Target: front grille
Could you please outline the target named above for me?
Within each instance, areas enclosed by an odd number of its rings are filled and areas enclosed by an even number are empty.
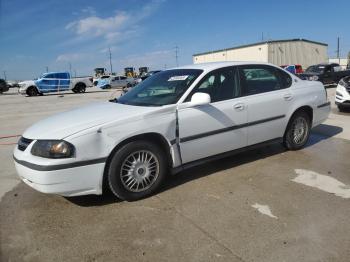
[[[18,142],[18,149],[22,151],[26,151],[25,150],[33,140],[32,139],[28,139],[23,137],[21,137]]]

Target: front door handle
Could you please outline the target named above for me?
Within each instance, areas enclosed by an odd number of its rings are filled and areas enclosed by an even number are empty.
[[[282,97],[287,101],[292,100],[293,97],[292,94],[288,94],[290,93],[286,94]]]
[[[239,104],[235,104],[234,107],[235,110],[240,111],[244,110],[245,107],[243,103],[237,103]]]

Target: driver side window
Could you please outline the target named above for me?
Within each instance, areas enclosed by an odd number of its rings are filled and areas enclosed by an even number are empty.
[[[236,75],[236,71],[234,67],[227,67],[229,68],[224,68],[213,71],[207,74],[200,82],[192,91],[188,96],[184,102],[189,102],[193,94],[197,92],[200,92],[209,94],[211,98],[211,102],[217,102],[232,99],[236,97],[240,96],[239,86]]]

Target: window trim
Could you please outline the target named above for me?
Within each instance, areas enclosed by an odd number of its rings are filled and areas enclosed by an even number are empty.
[[[244,65],[239,65],[237,66],[238,70],[239,80],[241,92],[241,97],[246,97],[250,96],[266,94],[267,93],[276,92],[290,88],[293,84],[293,77],[288,74],[290,73],[285,72],[282,70],[274,66],[265,64],[246,64]],[[242,75],[242,68],[247,67],[253,67],[256,66],[258,70],[260,66],[261,69],[266,68],[271,68],[274,73],[274,74],[277,78],[278,82],[280,86],[284,86],[282,82],[284,82],[282,80],[283,74],[287,75],[290,79],[291,80],[289,86],[281,88],[274,90],[262,92],[251,94],[244,94],[243,91],[245,90],[244,83],[242,83],[241,78],[245,76]]]
[[[190,91],[187,96],[183,99],[182,104],[184,103],[188,103],[190,102],[191,98],[195,92],[193,91],[196,89],[204,82],[207,76],[216,72],[216,71],[227,70],[232,69],[234,72],[235,80],[235,84],[236,84],[238,88],[239,94],[238,96],[223,100],[213,102],[212,100],[209,104],[213,104],[220,103],[235,99],[242,97],[242,92],[239,74],[239,70],[237,65],[233,65],[231,66],[227,66],[219,68],[217,68],[207,72],[195,85]],[[188,97],[190,100],[188,101],[187,102]]]

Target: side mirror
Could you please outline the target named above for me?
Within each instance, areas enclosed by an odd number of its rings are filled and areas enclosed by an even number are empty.
[[[190,106],[196,106],[209,104],[211,101],[210,95],[206,93],[198,92],[192,95],[190,103]]]

